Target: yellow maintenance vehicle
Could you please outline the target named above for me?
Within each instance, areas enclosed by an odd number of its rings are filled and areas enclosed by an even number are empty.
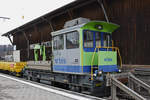
[[[20,76],[23,69],[26,65],[26,62],[0,62],[0,70],[3,71],[11,73],[17,76]]]

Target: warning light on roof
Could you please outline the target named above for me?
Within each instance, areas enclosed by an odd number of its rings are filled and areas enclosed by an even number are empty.
[[[103,28],[102,25],[97,25],[94,27],[100,30],[104,29]]]

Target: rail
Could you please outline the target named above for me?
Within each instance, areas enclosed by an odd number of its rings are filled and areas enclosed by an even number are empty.
[[[118,54],[120,59],[120,66],[122,69],[122,60],[120,52],[118,47],[105,47],[97,46],[94,50],[94,52],[92,56],[91,67],[91,80],[93,80],[93,64],[96,52],[97,48],[99,50],[101,48],[107,49],[107,50],[111,49],[115,51],[117,51]]]
[[[96,52],[96,49],[98,48],[95,48],[92,58],[91,65],[91,80],[93,80],[93,64]]]

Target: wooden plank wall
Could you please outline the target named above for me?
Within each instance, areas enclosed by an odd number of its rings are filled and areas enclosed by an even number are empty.
[[[120,49],[124,64],[131,64],[136,65],[134,64],[143,65],[150,65],[150,23],[150,0],[104,0],[104,5],[106,9],[109,18],[111,22],[115,23],[120,25],[120,27],[117,31],[113,33],[113,40],[115,41],[115,45],[119,47]],[[64,13],[51,19],[54,30],[58,30],[63,28],[64,23],[69,20],[80,17],[90,18],[92,20],[105,20],[104,15],[100,6],[96,0],[95,2],[79,7],[73,7],[69,9],[69,13],[67,12]],[[50,32],[52,31],[49,24],[46,22],[42,22],[36,25],[35,25],[30,28],[25,30],[27,32],[28,36],[30,39],[30,43],[36,43],[44,41],[48,41],[52,39],[51,38]],[[17,49],[24,49],[27,47],[26,44],[25,39],[21,33],[15,36],[14,37],[14,44],[18,45],[17,46]],[[51,18],[51,16],[47,16],[47,20]],[[33,35],[30,35],[28,34],[32,34]],[[87,2],[87,0],[84,1]],[[19,42],[22,41],[24,42]],[[23,43],[24,45],[21,44]]]

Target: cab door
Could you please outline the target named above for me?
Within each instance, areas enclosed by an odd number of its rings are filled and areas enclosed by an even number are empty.
[[[66,46],[65,44],[66,51],[66,55],[67,59],[66,57],[67,61],[67,72],[73,72],[78,73],[82,72],[80,64],[80,56],[79,41],[79,32],[77,31],[71,31],[73,32],[69,32],[65,34],[65,38],[66,42],[65,40],[66,44],[65,42]]]

